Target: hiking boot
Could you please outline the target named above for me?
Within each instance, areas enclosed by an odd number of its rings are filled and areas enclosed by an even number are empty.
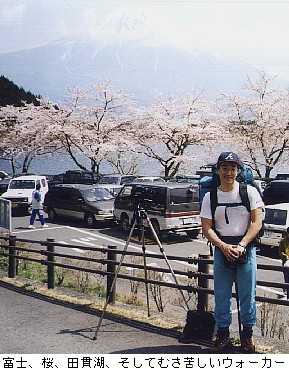
[[[252,337],[241,338],[241,348],[243,352],[248,353],[255,353],[256,349],[254,344],[253,341]]]
[[[223,353],[222,352],[224,351],[232,346],[232,343],[229,335],[227,334],[217,334],[216,338],[214,342],[214,347],[215,351]]]

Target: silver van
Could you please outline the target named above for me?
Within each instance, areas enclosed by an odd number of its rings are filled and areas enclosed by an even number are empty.
[[[278,247],[283,235],[287,230],[289,226],[289,203],[279,203],[281,204],[267,205],[265,208],[264,231],[263,237],[260,237],[260,243],[265,246],[268,246],[274,248]]]
[[[171,231],[176,232],[185,232],[190,238],[196,238],[201,230],[201,223],[199,213],[198,191],[190,184],[176,183],[132,183],[124,186],[117,196],[114,203],[114,214],[117,224],[118,222],[124,232],[128,232],[130,228],[136,203],[136,199],[141,202],[142,206],[146,211],[158,236],[161,237],[162,233]]]

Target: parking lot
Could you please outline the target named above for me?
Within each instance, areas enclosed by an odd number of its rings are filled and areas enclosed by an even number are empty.
[[[19,238],[23,238],[35,240],[45,240],[52,237],[56,242],[69,245],[77,245],[85,247],[91,247],[95,246],[106,247],[111,244],[122,250],[125,245],[127,237],[118,226],[111,222],[99,224],[93,228],[87,228],[80,222],[57,220],[54,224],[47,220],[48,227],[42,228],[38,220],[35,224],[35,230],[28,229],[29,221],[29,215],[19,215],[12,218],[13,233]],[[209,248],[206,242],[200,234],[198,239],[190,239],[185,233],[175,234],[173,233],[166,235],[162,242],[166,255],[175,255],[185,257],[201,254],[209,255]],[[283,282],[283,276],[281,272],[258,270],[257,280]],[[277,288],[258,287],[258,295],[264,295],[276,298],[282,295],[282,291]],[[264,264],[281,265],[281,260],[257,254],[257,264]],[[129,250],[138,252],[142,252],[141,241],[140,243],[137,234],[134,234],[129,245]],[[146,238],[146,253],[160,253],[159,247],[151,240]],[[192,266],[184,262],[173,262],[173,268],[183,270],[192,269]],[[163,260],[150,259],[147,263],[155,265],[166,265]],[[73,253],[82,254],[81,249],[75,248],[69,248]],[[67,249],[61,248],[67,252]]]

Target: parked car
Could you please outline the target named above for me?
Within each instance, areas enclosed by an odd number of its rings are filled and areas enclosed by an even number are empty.
[[[7,191],[9,183],[11,179],[11,178],[6,172],[2,171],[0,171],[0,196],[5,192]]]
[[[154,182],[165,183],[165,180],[161,177],[160,177],[154,176],[156,177],[150,176],[139,176],[141,177],[136,177],[133,181],[133,182],[140,183],[147,183]]]
[[[141,204],[146,210],[154,228],[157,234],[161,237],[162,233],[170,231],[179,232],[186,232],[189,237],[196,238],[200,231],[201,227],[199,212],[198,196],[195,190],[191,188],[191,184],[167,183],[155,184],[149,183],[145,184],[141,183],[133,183],[124,186],[116,198],[114,205],[114,212],[115,218],[124,232],[128,232],[131,225],[136,199],[141,200]]]
[[[7,190],[1,197],[10,200],[12,204],[12,208],[20,208],[26,211],[30,209],[32,201],[32,192],[36,189],[36,185],[40,184],[41,188],[40,189],[43,199],[48,190],[48,185],[47,180],[45,176],[35,175],[27,175],[23,176],[16,177],[10,180]]]
[[[260,239],[260,243],[265,246],[278,247],[283,234],[286,232],[289,226],[289,203],[279,203],[281,204],[267,205],[265,208],[264,230],[264,234]]]
[[[11,178],[5,171],[0,171],[0,179]]]
[[[201,166],[199,170],[196,171],[196,175],[199,175],[200,177],[201,178],[205,176],[212,176],[214,167],[215,167],[215,164],[207,164],[202,166]]]
[[[289,180],[274,180],[269,183],[265,188],[263,192],[263,197],[265,205],[277,204],[282,203],[288,203],[289,201]]]
[[[112,221],[114,217],[113,214],[113,206],[114,198],[112,194],[102,187],[95,185],[71,184],[62,184],[51,188],[45,197],[44,204],[44,210],[48,215],[49,219],[52,221],[56,219],[56,217],[64,217],[72,219],[83,220],[87,226],[91,227],[98,221]]]
[[[101,187],[105,189],[111,193],[114,197],[118,195],[118,194],[122,188],[123,187],[122,185],[114,184],[97,184],[98,187]]]
[[[134,175],[121,175],[113,174],[111,175],[107,175],[101,176],[97,183],[102,184],[110,184],[123,185],[127,183],[133,182],[133,180],[137,177]]]
[[[99,176],[91,172],[79,170],[69,170],[64,173],[63,174],[63,183],[68,184],[93,184],[98,182],[99,178]]]
[[[176,178],[176,182],[185,183],[195,184],[199,184],[200,178],[201,178],[200,175],[196,175],[196,174],[194,175],[177,175]]]
[[[254,183],[258,189],[261,195],[263,195],[264,190],[266,186],[266,182],[263,180],[258,179],[254,179]]]
[[[275,180],[289,180],[289,173],[278,173],[275,178]]]

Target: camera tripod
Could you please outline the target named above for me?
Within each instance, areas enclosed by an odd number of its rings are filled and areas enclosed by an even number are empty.
[[[144,208],[141,206],[141,202],[137,202],[135,207],[132,221],[129,234],[126,242],[118,265],[116,270],[112,284],[100,317],[96,329],[93,340],[96,340],[100,328],[111,296],[114,290],[116,283],[117,278],[121,268],[123,261],[134,231],[137,226],[141,228],[141,234],[139,234],[139,239],[142,243],[142,247],[144,267],[144,271],[146,292],[146,296],[148,312],[148,317],[150,316],[149,303],[149,298],[147,276],[147,271],[145,245],[145,228],[144,221],[147,221],[149,227],[156,241],[160,251],[164,258],[172,276],[180,292],[184,302],[186,305],[188,311],[189,309],[188,302],[186,299],[182,289],[180,287],[176,276],[169,262],[163,247],[148,215]]]

